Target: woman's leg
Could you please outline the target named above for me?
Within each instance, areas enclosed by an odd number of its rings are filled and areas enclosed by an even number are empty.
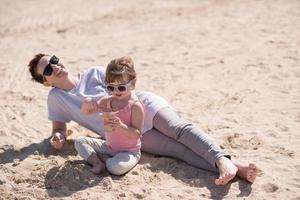
[[[179,142],[190,149],[198,155],[198,156],[190,158],[197,160],[201,159],[201,163],[203,160],[203,158],[215,167],[217,164],[218,168],[217,171],[219,171],[219,177],[216,181],[216,184],[225,184],[235,176],[236,172],[238,176],[250,182],[254,182],[257,174],[257,168],[255,164],[251,163],[246,165],[241,163],[229,160],[230,156],[215,143],[213,139],[200,129],[195,127],[190,123],[180,118],[175,111],[170,108],[164,108],[159,111],[155,116],[153,121],[154,127],[162,133],[168,136]],[[209,170],[215,169],[217,168],[208,169]]]
[[[212,138],[203,131],[195,126],[191,123],[187,121],[180,118],[176,112],[170,108],[162,108],[155,116],[153,122],[155,129],[179,142],[190,149],[198,155],[205,159],[212,165],[216,164],[217,159],[224,156],[230,158],[229,154],[228,154],[217,145]]]
[[[228,171],[232,171],[232,162],[228,162],[228,159],[223,159],[226,157],[222,157],[217,161],[221,163],[220,164],[219,169],[209,163],[203,158],[195,153],[191,150],[182,144],[169,137],[154,129],[152,129],[143,134],[142,141],[142,151],[153,154],[162,156],[166,156],[171,157],[184,161],[192,166],[206,170],[220,173],[220,177],[217,180],[218,184],[225,184],[231,179],[228,179],[228,173],[226,177],[226,174]],[[249,164],[244,164],[237,162],[233,162],[235,166],[236,166],[238,170],[237,175],[242,178],[252,183],[255,179],[257,175],[257,169],[256,165],[251,163]],[[229,173],[229,177],[231,176]]]
[[[169,137],[154,129],[152,129],[143,134],[142,139],[142,151],[153,154],[162,156],[166,156],[175,158],[183,161],[195,167],[215,172],[218,172],[218,169],[213,165],[209,163],[204,159],[182,144]]]

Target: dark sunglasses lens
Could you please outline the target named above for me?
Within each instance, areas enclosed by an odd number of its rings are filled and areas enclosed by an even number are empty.
[[[48,64],[44,70],[43,75],[46,76],[50,76],[52,74],[53,70],[51,66],[49,65]]]
[[[108,91],[112,92],[113,90],[114,92],[114,87],[112,86],[107,86]]]
[[[126,91],[126,87],[124,86],[118,86],[118,90],[121,92],[122,92]]]
[[[55,56],[52,56],[49,62],[51,64],[58,64],[59,62],[59,58]]]

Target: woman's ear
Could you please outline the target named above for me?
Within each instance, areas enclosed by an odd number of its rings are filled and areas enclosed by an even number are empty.
[[[44,80],[43,85],[47,87],[53,86],[51,84],[46,81],[45,82]]]

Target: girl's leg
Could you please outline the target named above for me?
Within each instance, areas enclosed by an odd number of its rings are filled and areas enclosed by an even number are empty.
[[[169,137],[154,129],[152,129],[143,134],[142,139],[142,151],[153,154],[163,156],[173,157],[174,158],[179,159],[195,167],[215,172],[218,172],[218,169],[213,165],[209,163],[204,159],[182,144]]]
[[[139,161],[141,156],[141,152],[140,151],[138,152],[120,152],[113,156],[113,157],[106,160],[106,167],[108,171],[112,174],[117,175],[121,175],[126,173],[132,169]]]
[[[100,139],[82,136],[76,139],[75,138],[74,144],[75,148],[81,157],[83,157],[88,163],[92,164],[93,167],[92,167],[91,171],[95,173],[99,173],[105,170],[105,166],[99,158],[98,159],[97,153],[103,153],[105,152],[105,148],[104,141]]]
[[[207,160],[213,167],[216,163],[217,159],[224,156],[230,158],[229,154],[228,154],[218,146],[210,136],[200,129],[194,126],[191,123],[180,118],[176,112],[170,108],[162,108],[155,116],[153,122],[155,129],[179,142],[190,149],[198,155]]]

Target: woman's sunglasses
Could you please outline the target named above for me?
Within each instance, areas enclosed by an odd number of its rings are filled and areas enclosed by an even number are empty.
[[[53,72],[53,67],[52,69],[51,64],[58,64],[59,62],[59,58],[54,55],[50,58],[50,59],[49,63],[47,65],[44,70],[43,75],[44,76],[51,76],[51,75]]]
[[[106,87],[109,92],[117,91],[122,92],[128,91],[126,90],[129,88],[131,81],[129,81],[129,82],[125,84],[115,85],[109,85],[109,83]]]

